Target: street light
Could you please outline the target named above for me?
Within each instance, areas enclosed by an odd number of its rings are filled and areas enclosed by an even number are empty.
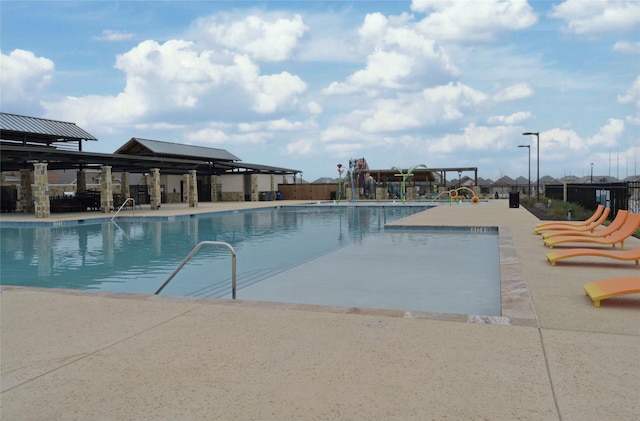
[[[459,170],[458,172],[459,178],[459,183],[458,188],[462,187],[461,186],[461,175],[462,171]]]
[[[536,194],[537,202],[541,201],[540,200],[540,187],[539,182],[540,184],[539,169],[540,158],[539,137],[539,132],[525,132],[521,134],[525,136],[530,136],[535,135],[537,140],[537,177],[536,190],[537,188]]]
[[[591,165],[590,183],[593,184],[593,166],[594,166],[593,162],[589,165]]]
[[[528,150],[529,163],[528,172],[528,193],[530,198],[531,196],[531,160],[530,149],[530,145],[518,145],[519,148],[525,148],[525,146]]]

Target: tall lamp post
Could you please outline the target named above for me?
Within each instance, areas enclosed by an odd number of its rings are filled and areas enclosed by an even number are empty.
[[[594,166],[593,162],[589,165],[591,165],[590,183],[593,184],[593,166]]]
[[[530,198],[531,196],[531,160],[530,149],[530,145],[518,145],[519,148],[527,148],[528,150],[528,157],[529,161],[528,170],[528,194]]]
[[[539,166],[540,160],[539,135],[539,132],[525,132],[521,135],[527,136],[531,136],[535,135],[537,140],[537,168],[536,197],[536,201],[539,202],[540,200],[540,187],[539,183],[540,183],[539,171],[540,165]]]

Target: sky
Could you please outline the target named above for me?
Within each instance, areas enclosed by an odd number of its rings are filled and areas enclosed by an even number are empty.
[[[538,152],[540,176],[612,176],[620,179],[640,173],[640,0],[607,0],[525,1],[521,0],[305,1],[4,1],[0,1],[0,107],[3,112],[74,122],[99,140],[82,144],[85,151],[112,153],[133,137],[225,149],[245,162],[301,170],[306,181],[338,176],[337,164],[348,165],[350,159],[365,158],[371,169],[409,168],[421,164],[431,168],[478,167],[478,176],[495,180],[503,176],[536,178]],[[522,132],[539,132],[539,143],[535,136],[523,136]]]

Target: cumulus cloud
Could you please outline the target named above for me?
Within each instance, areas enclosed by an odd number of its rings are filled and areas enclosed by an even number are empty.
[[[533,95],[533,90],[525,83],[520,83],[508,87],[500,91],[493,96],[493,100],[497,102],[513,101],[519,99],[527,98]]]
[[[586,144],[591,147],[608,147],[615,146],[618,140],[624,131],[624,121],[619,119],[612,119],[614,118],[608,120],[607,124],[599,129],[598,133],[589,138],[586,139]]]
[[[364,21],[358,31],[360,38],[360,47],[367,56],[365,68],[357,71],[347,77],[344,82],[333,82],[322,92],[329,95],[363,93],[373,96],[378,95],[381,90],[412,88],[416,79],[423,79],[428,77],[432,80],[459,75],[460,71],[453,63],[449,55],[443,47],[437,45],[435,41],[424,36],[415,29],[407,16],[390,19],[379,13],[374,13],[366,16]]]
[[[290,18],[273,16],[264,16],[250,15],[241,20],[220,22],[220,17],[212,16],[197,20],[194,26],[199,38],[210,47],[222,47],[248,55],[253,59],[258,61],[275,62],[282,61],[290,58],[297,46],[300,39],[309,29],[304,23],[301,15],[296,15]]]
[[[108,29],[102,31],[101,35],[96,36],[92,37],[97,40],[108,41],[112,41],[114,42],[127,40],[133,38],[135,34],[130,32],[123,31],[119,31]]]
[[[37,57],[33,52],[20,49],[15,49],[7,55],[0,53],[1,57],[2,69],[0,73],[0,87],[2,102],[4,105],[25,103],[33,101],[40,93],[50,85],[55,67],[54,63],[50,59],[43,57]]]
[[[464,128],[462,133],[458,134],[448,134],[428,141],[428,152],[433,154],[444,153],[449,153],[458,151],[475,150],[473,151],[492,150],[497,151],[507,147],[513,147],[513,138],[519,134],[520,128],[516,127],[502,126],[478,126],[473,123]]]
[[[117,58],[115,67],[126,74],[126,83],[122,93],[112,96],[67,97],[59,101],[47,101],[43,103],[48,115],[61,115],[78,122],[92,121],[106,126],[127,124],[156,114],[181,110],[197,110],[203,101],[209,102],[232,97],[234,106],[242,107],[244,102],[247,108],[261,114],[266,114],[297,105],[297,95],[306,90],[306,84],[298,77],[287,72],[269,75],[260,75],[260,69],[247,55],[236,55],[231,52],[219,53],[209,50],[199,51],[193,42],[181,40],[170,40],[162,44],[148,39]],[[223,113],[226,108],[221,108],[218,113]]]
[[[413,0],[411,6],[412,11],[428,14],[418,25],[421,32],[432,39],[475,42],[493,40],[498,32],[524,29],[536,23],[537,18],[526,0],[487,0],[470,2],[465,0],[444,1],[438,0]]]
[[[370,110],[359,111],[359,115],[364,117],[360,125],[361,129],[366,132],[379,132],[408,130],[431,125],[440,124],[461,119],[466,111],[480,104],[486,100],[486,95],[461,83],[449,83],[449,84],[427,89],[417,94],[411,94],[403,95],[396,99],[386,100],[378,100]]]
[[[285,147],[285,153],[290,156],[302,156],[310,154],[315,150],[315,142],[310,139],[301,139],[296,141],[288,143]]]
[[[630,31],[640,26],[640,2],[633,0],[618,0],[614,1],[604,0],[566,0],[565,2],[552,6],[551,17],[563,20],[566,24],[566,30],[573,33],[590,36],[602,35]]]
[[[229,140],[229,136],[223,131],[217,128],[204,128],[199,130],[191,132],[186,133],[184,137],[187,141],[199,144],[219,144],[227,142]]]
[[[627,121],[633,124],[640,125],[640,75],[634,81],[632,85],[628,88],[627,92],[623,95],[618,95],[618,102],[625,104],[633,104],[635,107],[636,114],[627,116]]]
[[[518,124],[531,118],[531,112],[524,112],[520,111],[522,112],[517,112],[507,116],[492,116],[487,119],[488,123],[493,124],[502,124],[511,125]]]
[[[640,42],[634,42],[618,41],[613,45],[613,50],[623,53],[634,54],[640,54]]]

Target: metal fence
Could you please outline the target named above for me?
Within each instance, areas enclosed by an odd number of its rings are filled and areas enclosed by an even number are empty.
[[[626,182],[622,183],[605,183],[583,184],[549,185],[545,185],[545,194],[547,198],[558,200],[565,200],[572,203],[576,203],[589,210],[595,210],[598,204],[603,204],[611,209],[610,218],[614,218],[618,210],[622,209],[634,212],[639,212],[640,201],[639,197],[640,193],[640,182]]]

